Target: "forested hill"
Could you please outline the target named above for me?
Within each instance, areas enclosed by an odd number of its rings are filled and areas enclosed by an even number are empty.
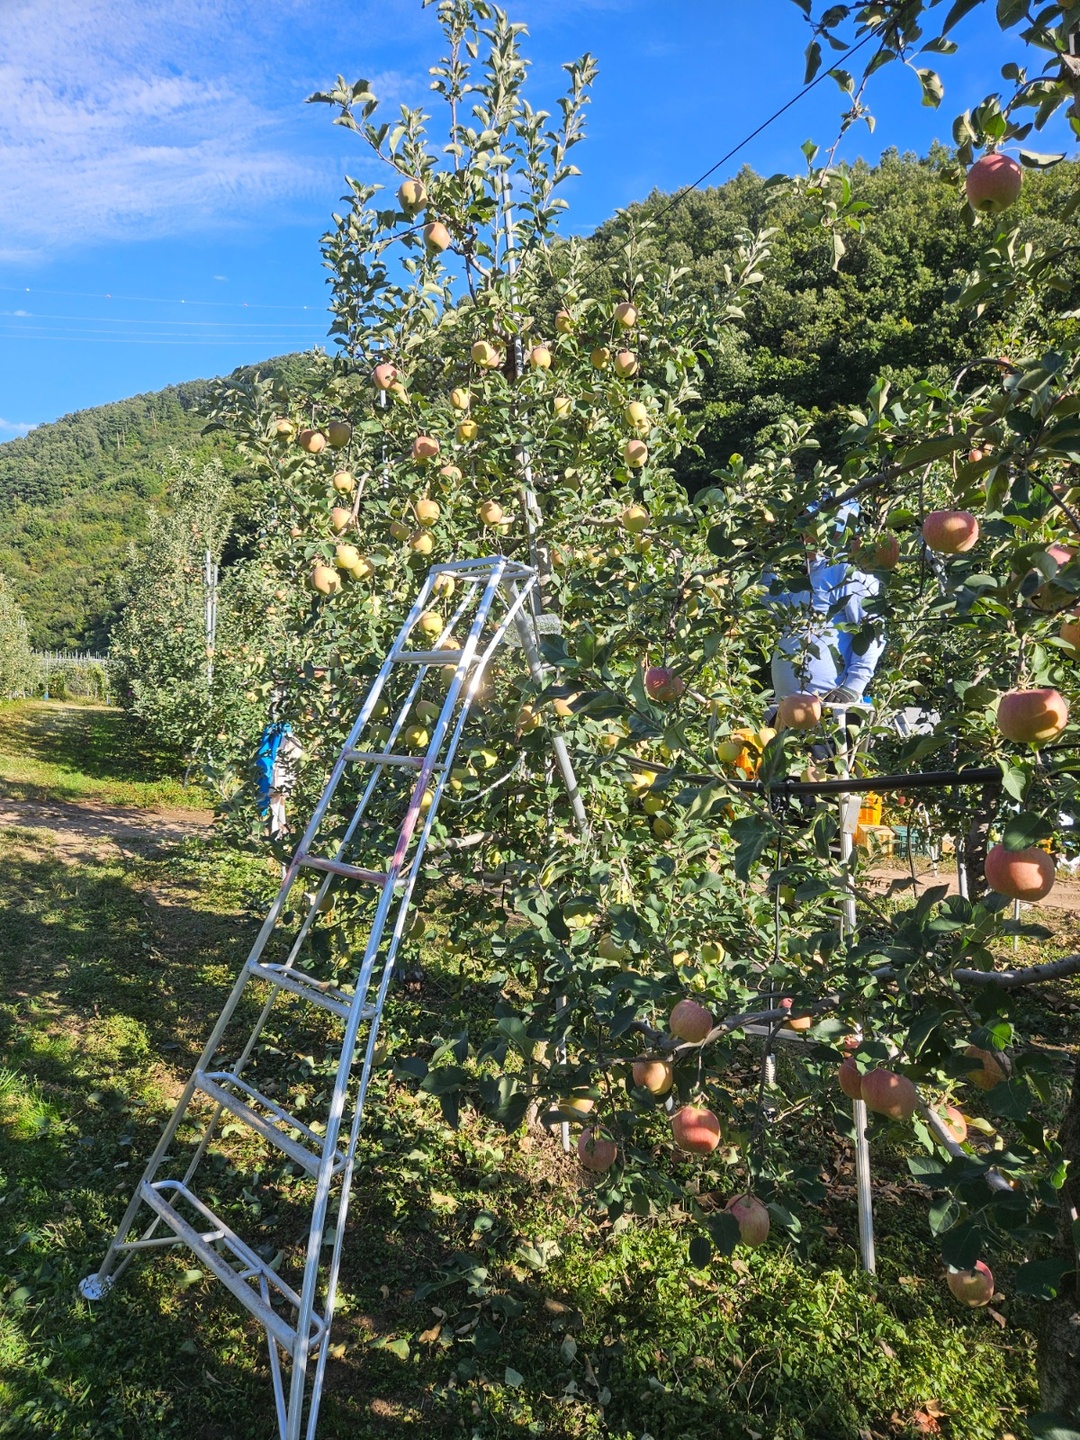
[[[774,437],[776,422],[787,415],[814,420],[825,442],[844,424],[844,407],[860,404],[878,374],[898,385],[926,374],[940,380],[987,346],[1008,349],[1011,316],[989,310],[977,321],[951,299],[975,262],[984,234],[965,222],[956,187],[940,178],[949,157],[943,149],[924,159],[890,153],[877,166],[855,165],[849,173],[855,196],[869,205],[860,231],[845,230],[847,252],[834,270],[831,235],[822,227],[804,224],[803,202],[746,169],[723,186],[690,193],[677,202],[657,193],[630,209],[657,222],[642,244],[686,269],[704,296],[717,293],[740,232],[772,229],[772,254],[727,345],[713,358],[703,388],[702,456],[686,455],[682,478],[693,489],[735,450],[746,454]],[[173,448],[198,459],[218,455],[230,470],[240,462],[225,436],[202,436],[201,404],[213,382],[196,381],[69,416],[0,447],[0,572],[10,577],[39,646],[104,645],[120,592],[119,581],[129,541],[142,533],[148,508],[168,504],[164,476]],[[1060,200],[1080,187],[1080,162],[1065,162],[1044,174],[1030,172],[1009,219],[1048,240],[1075,244],[1075,222],[1050,218],[1067,212]],[[615,232],[605,224],[591,240],[598,285]],[[310,362],[296,356],[265,362],[291,384]]]

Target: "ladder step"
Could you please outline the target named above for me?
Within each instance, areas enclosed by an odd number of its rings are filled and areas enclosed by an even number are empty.
[[[389,877],[385,872],[377,872],[337,861],[304,855],[297,858],[303,867],[310,868],[382,887]]]
[[[250,962],[248,968],[251,975],[261,978],[345,1019],[349,1018],[355,1004],[355,997],[335,987],[322,984],[300,971],[278,964]],[[363,1019],[374,1019],[374,1006],[364,1005],[362,1013]]]
[[[296,1329],[272,1308],[272,1300],[286,1303],[299,1312],[300,1296],[289,1286],[182,1182],[167,1180],[151,1182],[143,1180],[138,1188],[140,1197],[209,1270],[249,1310],[288,1355],[296,1353]],[[313,1313],[310,1324],[310,1343],[313,1351],[320,1345],[327,1331],[324,1318]],[[194,1211],[198,1228],[184,1217],[175,1206],[183,1201]]]
[[[423,768],[424,760],[419,756],[410,756],[355,750],[346,750],[345,755],[346,760],[364,763],[372,763],[382,765],[394,765],[417,769]]]
[[[199,1089],[255,1132],[282,1151],[288,1158],[315,1177],[320,1167],[323,1137],[234,1074],[228,1071],[210,1072],[196,1071],[196,1082]],[[274,1119],[268,1119],[235,1093],[236,1090],[253,1102],[269,1110]],[[286,1129],[295,1129],[305,1136],[316,1149],[311,1148],[285,1133]],[[336,1173],[344,1166],[344,1158],[339,1151],[335,1151],[332,1173]]]
[[[393,655],[394,661],[414,663],[420,665],[451,665],[455,667],[461,662],[464,652],[459,650],[434,650],[430,651],[409,651],[399,652]]]

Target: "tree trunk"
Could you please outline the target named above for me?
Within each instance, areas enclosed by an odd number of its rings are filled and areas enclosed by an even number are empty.
[[[1036,1367],[1042,1407],[1075,1424],[1080,1424],[1080,1272],[1078,1268],[1067,1292],[1037,1307],[1035,1324],[1037,1341]],[[1061,1193],[1061,1250],[1065,1254],[1077,1257],[1077,1247],[1073,1235],[1073,1222],[1080,1213],[1080,1059],[1079,1055],[1075,1065],[1071,1095],[1059,1136],[1063,1153],[1068,1163],[1067,1179]]]

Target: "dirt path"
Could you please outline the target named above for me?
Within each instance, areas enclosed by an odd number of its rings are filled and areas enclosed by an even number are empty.
[[[1080,879],[1074,879],[1066,870],[1059,870],[1053,889],[1045,899],[1039,902],[1038,909],[1065,911],[1074,914],[1080,914]],[[947,885],[949,894],[959,893],[955,864],[943,862],[938,867],[938,873],[935,877],[924,863],[917,866],[918,895],[928,888]],[[911,878],[907,866],[899,865],[875,867],[870,876],[873,888],[885,891],[895,882]],[[911,895],[912,891],[910,886],[895,893]],[[1025,913],[1034,907],[1024,905]]]
[[[0,798],[0,828],[44,829],[50,832],[59,850],[71,860],[99,858],[113,846],[150,856],[164,845],[174,843],[192,834],[207,833],[214,819],[209,813],[189,810],[161,810],[107,805],[90,801],[78,803]]]

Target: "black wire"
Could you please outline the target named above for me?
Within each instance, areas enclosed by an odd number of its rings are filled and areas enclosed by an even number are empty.
[[[653,224],[671,211],[686,195],[697,188],[707,179],[737,154],[776,120],[831,74],[830,70],[822,70],[820,74],[758,126],[697,179],[684,187],[655,215],[651,217]],[[874,27],[859,41],[844,53],[845,60],[853,55],[879,33]]]

